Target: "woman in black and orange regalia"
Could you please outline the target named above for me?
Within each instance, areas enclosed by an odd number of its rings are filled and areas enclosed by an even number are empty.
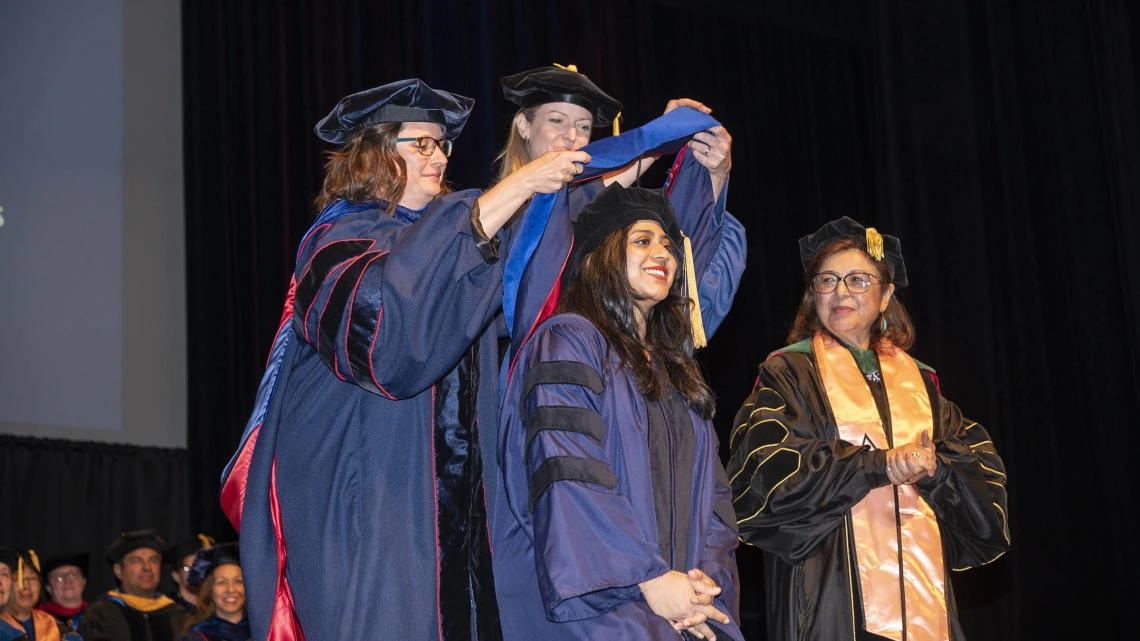
[[[807,286],[789,339],[793,344],[772,354],[761,366],[757,385],[735,419],[728,470],[742,540],[764,550],[769,639],[829,639],[962,640],[949,573],[991,562],[1009,548],[1004,467],[985,428],[963,417],[957,406],[941,396],[935,372],[906,354],[915,334],[909,317],[893,293],[908,284],[899,241],[844,217],[799,241]]]

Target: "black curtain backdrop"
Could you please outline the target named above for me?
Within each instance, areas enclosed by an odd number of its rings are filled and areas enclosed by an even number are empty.
[[[90,556],[88,582],[85,593],[88,600],[116,586],[113,571],[105,559],[107,547],[123,531],[153,527],[171,543],[190,537],[187,503],[188,456],[186,450],[19,437],[0,435],[0,546],[35,550],[41,561],[53,555],[87,552]],[[173,585],[164,572],[164,589]]]
[[[804,0],[793,2],[649,1],[552,3],[535,1],[243,2],[196,0],[183,5],[190,391],[190,519],[219,534],[227,527],[217,504],[218,475],[237,444],[275,331],[300,236],[310,224],[325,149],[311,129],[343,95],[409,76],[474,98],[478,104],[448,167],[456,187],[485,187],[512,113],[497,90],[499,76],[552,62],[576,65],[624,103],[627,128],[658,116],[669,98],[687,96],[707,102],[735,137],[729,208],[749,229],[750,261],[733,311],[701,358],[720,400],[717,426],[724,438],[765,354],[781,346],[803,285],[795,240],[842,214],[901,237],[913,286],[902,293],[920,333],[913,355],[939,369],[944,394],[989,429],[1008,467],[1013,551],[991,565],[954,576],[963,621],[970,640],[1125,637],[1131,578],[1140,570],[1137,548],[1126,540],[1136,530],[1138,509],[1127,438],[1140,426],[1134,411],[1140,399],[1140,218],[1134,192],[1140,180],[1137,90],[1138,7],[1128,2],[1011,2]],[[758,551],[740,550],[748,638],[762,639],[762,569]]]

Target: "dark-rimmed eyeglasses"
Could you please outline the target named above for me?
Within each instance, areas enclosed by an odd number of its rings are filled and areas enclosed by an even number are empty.
[[[879,277],[865,272],[852,272],[842,277],[832,272],[821,272],[812,277],[812,287],[815,292],[821,294],[829,294],[836,291],[841,280],[851,293],[859,294],[867,292]]]
[[[396,138],[396,142],[414,142],[416,150],[421,154],[425,156],[432,156],[438,147],[445,157],[450,157],[452,149],[452,141],[445,139],[438,139],[428,136],[421,136],[419,137],[410,137]]]

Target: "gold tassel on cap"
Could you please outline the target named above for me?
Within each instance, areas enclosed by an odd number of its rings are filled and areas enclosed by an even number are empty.
[[[209,548],[215,546],[215,541],[212,537],[199,533],[197,536],[201,544],[201,548]]]
[[[874,227],[866,229],[866,250],[869,255],[877,261],[883,260],[884,254],[884,243],[883,238]]]
[[[703,325],[703,320],[700,307],[691,242],[688,236],[682,233],[686,278],[686,286],[690,303],[690,318],[692,330],[694,348],[698,349],[707,346],[707,339]]]
[[[557,63],[553,63],[553,66],[566,70],[576,73],[580,73],[577,68],[575,64],[571,64],[564,66]]]
[[[35,550],[28,550],[28,554],[37,573],[41,572],[41,567],[40,562],[37,555]]]
[[[620,131],[619,122],[622,116],[621,112],[617,112],[619,113],[614,117],[612,124],[612,135],[616,136],[620,135]]]
[[[23,576],[23,572],[24,564],[22,555],[17,554],[17,579],[16,583],[17,587],[16,590],[22,590],[24,583]]]

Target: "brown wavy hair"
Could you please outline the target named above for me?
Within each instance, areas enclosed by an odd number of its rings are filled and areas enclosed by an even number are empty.
[[[190,617],[185,626],[182,634],[186,634],[190,632],[193,627],[198,624],[207,621],[216,615],[216,606],[213,600],[213,586],[215,582],[214,570],[211,570],[199,588],[197,608],[194,614]],[[243,606],[243,617],[248,617],[248,600]]]
[[[499,167],[497,181],[501,181],[534,159],[529,147],[528,141],[519,133],[519,128],[523,121],[533,125],[538,110],[538,106],[525,109],[520,109],[511,120],[507,141],[502,150],[495,160]]]
[[[402,198],[406,185],[406,164],[396,149],[396,139],[403,123],[393,122],[365,127],[353,132],[346,143],[336,150],[328,152],[324,181],[320,192],[313,202],[319,212],[337,200],[398,204]],[[447,185],[441,182],[440,196],[451,191]]]
[[[813,337],[821,329],[825,330],[817,314],[812,279],[819,271],[822,265],[830,256],[849,249],[858,249],[866,253],[854,238],[844,237],[835,240],[825,246],[813,259],[804,272],[805,290],[791,330],[787,339],[789,344]],[[873,324],[870,339],[870,346],[877,346],[885,339],[905,351],[914,344],[915,332],[911,318],[903,305],[899,300],[897,289],[883,314],[888,322],[887,331],[883,331],[879,322]],[[873,260],[868,253],[867,258],[875,265],[875,273],[884,287],[893,283],[892,278],[885,262]]]
[[[626,248],[628,235],[632,224],[612,233],[592,252],[584,258],[579,275],[560,297],[558,313],[575,313],[587,319],[600,331],[607,342],[607,349],[616,352],[622,366],[630,369],[638,383],[640,392],[650,400],[660,401],[672,386],[707,420],[715,415],[715,396],[703,378],[695,358],[690,320],[690,299],[683,295],[684,269],[675,244],[669,248],[679,262],[673,284],[666,299],[653,306],[646,318],[644,340],[638,339],[635,304],[639,297],[630,286],[626,270]],[[659,367],[653,367],[644,356],[646,349]]]

